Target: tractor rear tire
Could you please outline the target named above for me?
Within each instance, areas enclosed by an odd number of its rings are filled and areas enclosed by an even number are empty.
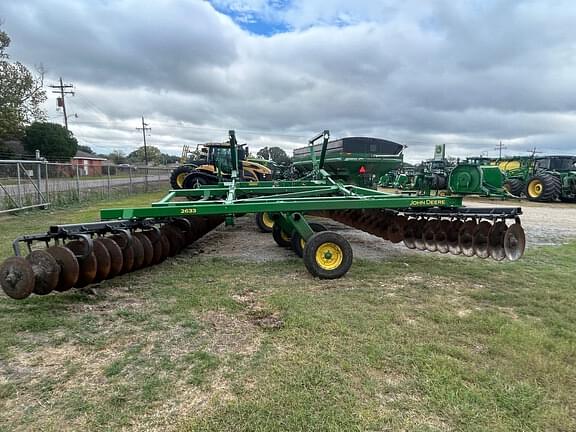
[[[551,202],[555,201],[560,197],[562,189],[561,179],[553,174],[545,173],[539,173],[529,179],[527,183],[525,192],[526,196],[530,201],[543,202]]]
[[[308,271],[314,276],[323,279],[335,279],[344,276],[348,271],[352,264],[353,258],[353,252],[349,242],[343,236],[331,231],[325,231],[316,233],[305,243],[303,261]]]
[[[521,179],[514,178],[507,180],[504,184],[504,189],[506,190],[512,195],[516,197],[521,197],[524,192],[525,188],[525,184],[524,183]]]
[[[172,171],[170,177],[170,184],[173,189],[184,189],[184,181],[186,176],[194,170],[194,168],[190,166],[179,166]]]

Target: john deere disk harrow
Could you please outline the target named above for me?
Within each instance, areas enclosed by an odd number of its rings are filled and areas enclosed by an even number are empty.
[[[14,299],[23,299],[33,293],[40,295],[82,287],[161,262],[167,258],[173,256],[223,222],[233,224],[234,218],[249,213],[267,213],[267,219],[274,221],[272,235],[278,245],[292,248],[304,261],[306,267],[311,274],[321,278],[334,279],[345,275],[352,263],[352,247],[342,235],[328,230],[321,224],[307,221],[307,215],[327,217],[394,243],[403,243],[407,248],[501,260],[517,260],[523,255],[525,244],[524,232],[520,222],[521,208],[463,208],[460,196],[415,196],[391,194],[336,182],[322,169],[329,133],[325,131],[312,139],[309,146],[323,137],[323,149],[318,160],[311,151],[315,169],[307,178],[295,181],[239,182],[235,132],[229,131],[233,170],[231,180],[192,189],[172,190],[161,200],[148,207],[108,209],[101,210],[101,221],[87,224],[52,226],[47,233],[19,237],[13,242],[15,256],[7,259],[0,267],[0,283],[5,293]],[[22,257],[22,245],[26,246],[29,255]],[[45,244],[46,248],[38,249],[37,244]]]

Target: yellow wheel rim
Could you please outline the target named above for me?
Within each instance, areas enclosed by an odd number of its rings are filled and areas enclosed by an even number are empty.
[[[282,229],[281,234],[281,238],[286,241],[289,242],[291,240],[290,236],[288,236]]]
[[[533,180],[529,183],[528,188],[528,192],[531,197],[536,198],[540,196],[543,190],[543,185],[541,181],[539,180]]]
[[[262,213],[262,221],[265,226],[271,229],[273,227],[274,221],[274,220],[270,218],[269,214],[267,212],[263,212],[265,213]]]
[[[184,183],[184,181],[186,177],[188,174],[187,172],[182,172],[184,173],[180,173],[176,178],[176,182],[178,186],[182,188]]]
[[[341,248],[335,243],[328,242],[322,244],[317,248],[315,256],[318,266],[325,270],[334,270],[338,268],[342,263],[343,259],[343,253]]]

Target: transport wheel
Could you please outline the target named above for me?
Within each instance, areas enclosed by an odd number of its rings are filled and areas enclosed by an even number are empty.
[[[300,235],[297,231],[294,231],[291,238],[291,246],[294,251],[299,257],[303,258],[303,252],[306,242]],[[314,233],[322,232],[327,230],[325,226],[319,223],[314,222],[310,222],[309,225]]]
[[[278,245],[282,247],[290,247],[291,245],[291,238],[288,234],[283,231],[279,224],[275,223],[274,222],[272,233],[273,238]]]
[[[172,171],[170,177],[170,184],[173,189],[184,189],[184,181],[187,175],[194,170],[193,167],[187,166],[179,166]]]
[[[521,197],[524,191],[525,187],[524,183],[521,179],[517,179],[513,178],[506,181],[503,186],[505,190],[509,192],[512,195],[516,197]]]
[[[304,263],[308,271],[314,276],[324,279],[334,279],[339,278],[345,275],[351,266],[353,259],[353,254],[352,249],[348,241],[340,235],[331,231],[322,231],[314,234],[305,244],[303,257]]]
[[[562,185],[560,178],[554,175],[546,173],[541,173],[530,178],[526,186],[526,190],[525,192],[528,199],[532,201],[545,202],[551,202],[557,200],[561,194]]]
[[[256,213],[255,218],[256,224],[261,232],[266,233],[272,233],[273,225],[274,225],[274,221],[267,212],[263,212],[261,213]]]

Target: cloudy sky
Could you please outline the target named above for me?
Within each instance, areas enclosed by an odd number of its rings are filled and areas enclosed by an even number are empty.
[[[249,143],[253,151],[265,145],[280,145],[289,151],[322,129],[330,129],[333,137],[354,135],[377,136],[408,144],[407,159],[415,161],[432,156],[434,144],[447,143],[449,154],[461,157],[488,151],[492,156],[500,139],[509,148],[504,152],[520,154],[532,147],[546,153],[576,153],[576,1],[570,0],[210,0],[1,0],[0,9],[2,28],[12,37],[11,57],[31,66],[42,64],[47,70],[47,84],[55,83],[59,76],[75,86],[76,95],[68,99],[71,129],[82,143],[104,153],[117,149],[129,152],[141,145],[141,136],[136,130],[142,114],[152,128],[148,142],[172,154],[179,154],[182,144],[224,140],[228,129],[236,129],[240,139]],[[46,107],[51,121],[62,121],[52,93]]]

